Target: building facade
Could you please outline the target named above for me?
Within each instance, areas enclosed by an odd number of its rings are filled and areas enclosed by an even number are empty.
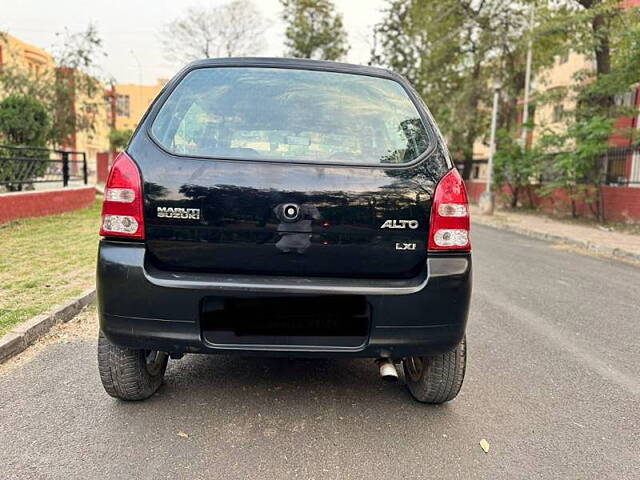
[[[640,74],[637,83],[631,86],[627,92],[616,97],[616,104],[630,108],[635,108],[636,115],[617,118],[614,124],[614,132],[608,141],[611,148],[606,165],[607,181],[640,188],[640,154],[637,148],[632,148],[634,138],[640,129]],[[556,57],[554,65],[537,73],[535,77],[535,95],[552,98],[554,91],[566,90],[576,87],[580,73],[585,72],[592,75],[596,73],[596,63],[591,57],[571,51],[564,55]],[[559,132],[566,128],[565,113],[576,108],[575,95],[560,95],[558,101],[537,102],[533,117],[535,127],[530,136],[530,140],[534,145],[546,129]],[[640,0],[625,0],[619,3],[623,9],[640,8]]]
[[[91,181],[96,180],[97,162],[98,155],[110,152],[109,134],[112,129],[123,130],[134,130],[149,106],[164,86],[167,80],[160,80],[154,85],[118,84],[107,86],[99,82],[95,91],[91,96],[78,91],[71,106],[74,110],[82,108],[84,114],[93,117],[93,128],[77,130],[62,149],[86,153]],[[17,67],[35,77],[51,74],[58,68],[53,55],[41,48],[23,41],[9,34],[0,33],[0,67],[5,66]],[[76,76],[84,74],[75,72]],[[0,100],[3,96],[0,91]]]
[[[99,82],[95,91],[90,97],[84,93],[78,92],[70,106],[74,111],[82,107],[87,115],[93,116],[93,129],[87,130],[79,130],[73,133],[67,143],[62,146],[62,150],[67,150],[84,152],[87,156],[90,179],[95,179],[96,161],[98,152],[109,150],[109,143],[108,136],[110,127],[109,121],[110,107],[104,96],[105,86]],[[27,73],[35,79],[53,74],[58,68],[53,55],[41,48],[23,41],[4,32],[0,38],[0,68],[7,67],[17,68]],[[77,154],[73,159],[80,159]],[[81,73],[73,72],[77,75],[84,75]],[[0,98],[4,97],[0,91]],[[79,168],[76,164],[73,168]]]
[[[528,145],[535,145],[547,130],[561,132],[567,128],[567,114],[576,108],[576,95],[570,91],[578,86],[577,79],[583,71],[593,75],[596,70],[595,60],[586,55],[570,51],[563,55],[557,56],[552,66],[534,73],[532,80],[532,91],[530,109],[531,115],[530,119],[535,126],[528,134],[527,141]],[[631,186],[640,187],[640,155],[637,151],[625,153],[624,149],[632,149],[634,132],[640,130],[640,76],[639,81],[626,92],[615,99],[617,104],[626,107],[635,107],[637,115],[618,118],[614,125],[614,132],[608,141],[614,154],[607,166],[607,175],[609,179],[619,178],[622,183],[627,183]],[[477,160],[472,171],[471,180],[485,181],[487,177],[487,166],[485,161],[489,155],[489,146],[478,139],[474,146],[474,160]],[[519,123],[522,117],[522,99],[519,100],[520,108]],[[640,0],[634,0],[627,3],[640,4]],[[539,101],[542,97],[546,101]]]
[[[24,69],[34,76],[38,76],[51,71],[56,67],[54,57],[43,49],[25,42],[7,33],[0,33],[0,66],[16,66]]]
[[[110,98],[111,106],[111,123],[112,127],[118,130],[135,130],[140,120],[150,105],[168,81],[164,79],[159,79],[155,85],[117,84],[113,85],[108,94]]]
[[[536,104],[532,119],[535,127],[531,133],[530,141],[535,144],[546,129],[561,133],[566,127],[566,113],[575,109],[576,105],[575,95],[566,93],[577,86],[576,77],[580,72],[595,72],[595,62],[586,56],[569,50],[564,55],[556,56],[553,66],[538,72],[533,81],[535,96],[540,97],[552,98],[554,93],[558,93],[556,101],[540,102]]]

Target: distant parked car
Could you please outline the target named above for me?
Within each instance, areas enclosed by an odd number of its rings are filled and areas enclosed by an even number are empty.
[[[403,78],[382,69],[328,62],[276,59],[203,60],[189,65],[170,81],[150,108],[125,151],[115,160],[106,185],[97,273],[100,325],[98,368],[107,394],[127,401],[149,398],[159,388],[169,359],[188,353],[233,354],[297,357],[374,357],[383,377],[397,377],[395,363],[403,362],[406,382],[412,395],[421,402],[440,403],[453,399],[462,387],[466,358],[465,332],[471,288],[471,255],[468,202],[463,181],[451,162],[444,142],[426,107]]]

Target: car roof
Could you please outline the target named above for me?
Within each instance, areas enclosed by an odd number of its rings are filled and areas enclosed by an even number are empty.
[[[193,62],[186,66],[184,70],[189,70],[206,67],[227,66],[289,68],[337,72],[352,73],[375,76],[387,78],[392,78],[396,80],[406,82],[403,77],[389,70],[383,68],[345,63],[332,61],[290,58],[266,57],[230,57],[226,58],[215,58],[198,60]]]

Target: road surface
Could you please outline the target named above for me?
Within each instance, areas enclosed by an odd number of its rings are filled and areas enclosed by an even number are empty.
[[[164,387],[149,402],[121,404],[103,393],[97,374],[95,312],[89,312],[19,358],[0,367],[0,479],[140,478],[237,479],[301,478],[305,479],[500,478],[637,478],[640,474],[640,268],[577,254],[557,246],[480,226],[474,228],[474,290],[468,334],[469,366],[461,395],[452,403],[437,408],[413,402],[402,383],[383,384],[370,360],[292,360],[197,356],[170,362]],[[482,438],[490,443],[488,454],[478,444]]]

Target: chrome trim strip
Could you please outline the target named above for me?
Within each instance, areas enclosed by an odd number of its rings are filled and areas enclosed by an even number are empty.
[[[213,291],[236,292],[298,293],[303,294],[348,294],[371,295],[404,295],[416,293],[425,288],[430,278],[434,277],[462,274],[469,268],[469,262],[466,257],[454,258],[448,258],[449,267],[445,269],[441,269],[437,258],[431,258],[427,260],[427,272],[416,278],[404,280],[392,279],[348,279],[270,276],[229,275],[219,274],[168,272],[158,270],[148,264],[144,266],[143,271],[146,279],[151,283],[159,287],[174,288],[197,289]],[[452,260],[456,268],[450,268]]]

